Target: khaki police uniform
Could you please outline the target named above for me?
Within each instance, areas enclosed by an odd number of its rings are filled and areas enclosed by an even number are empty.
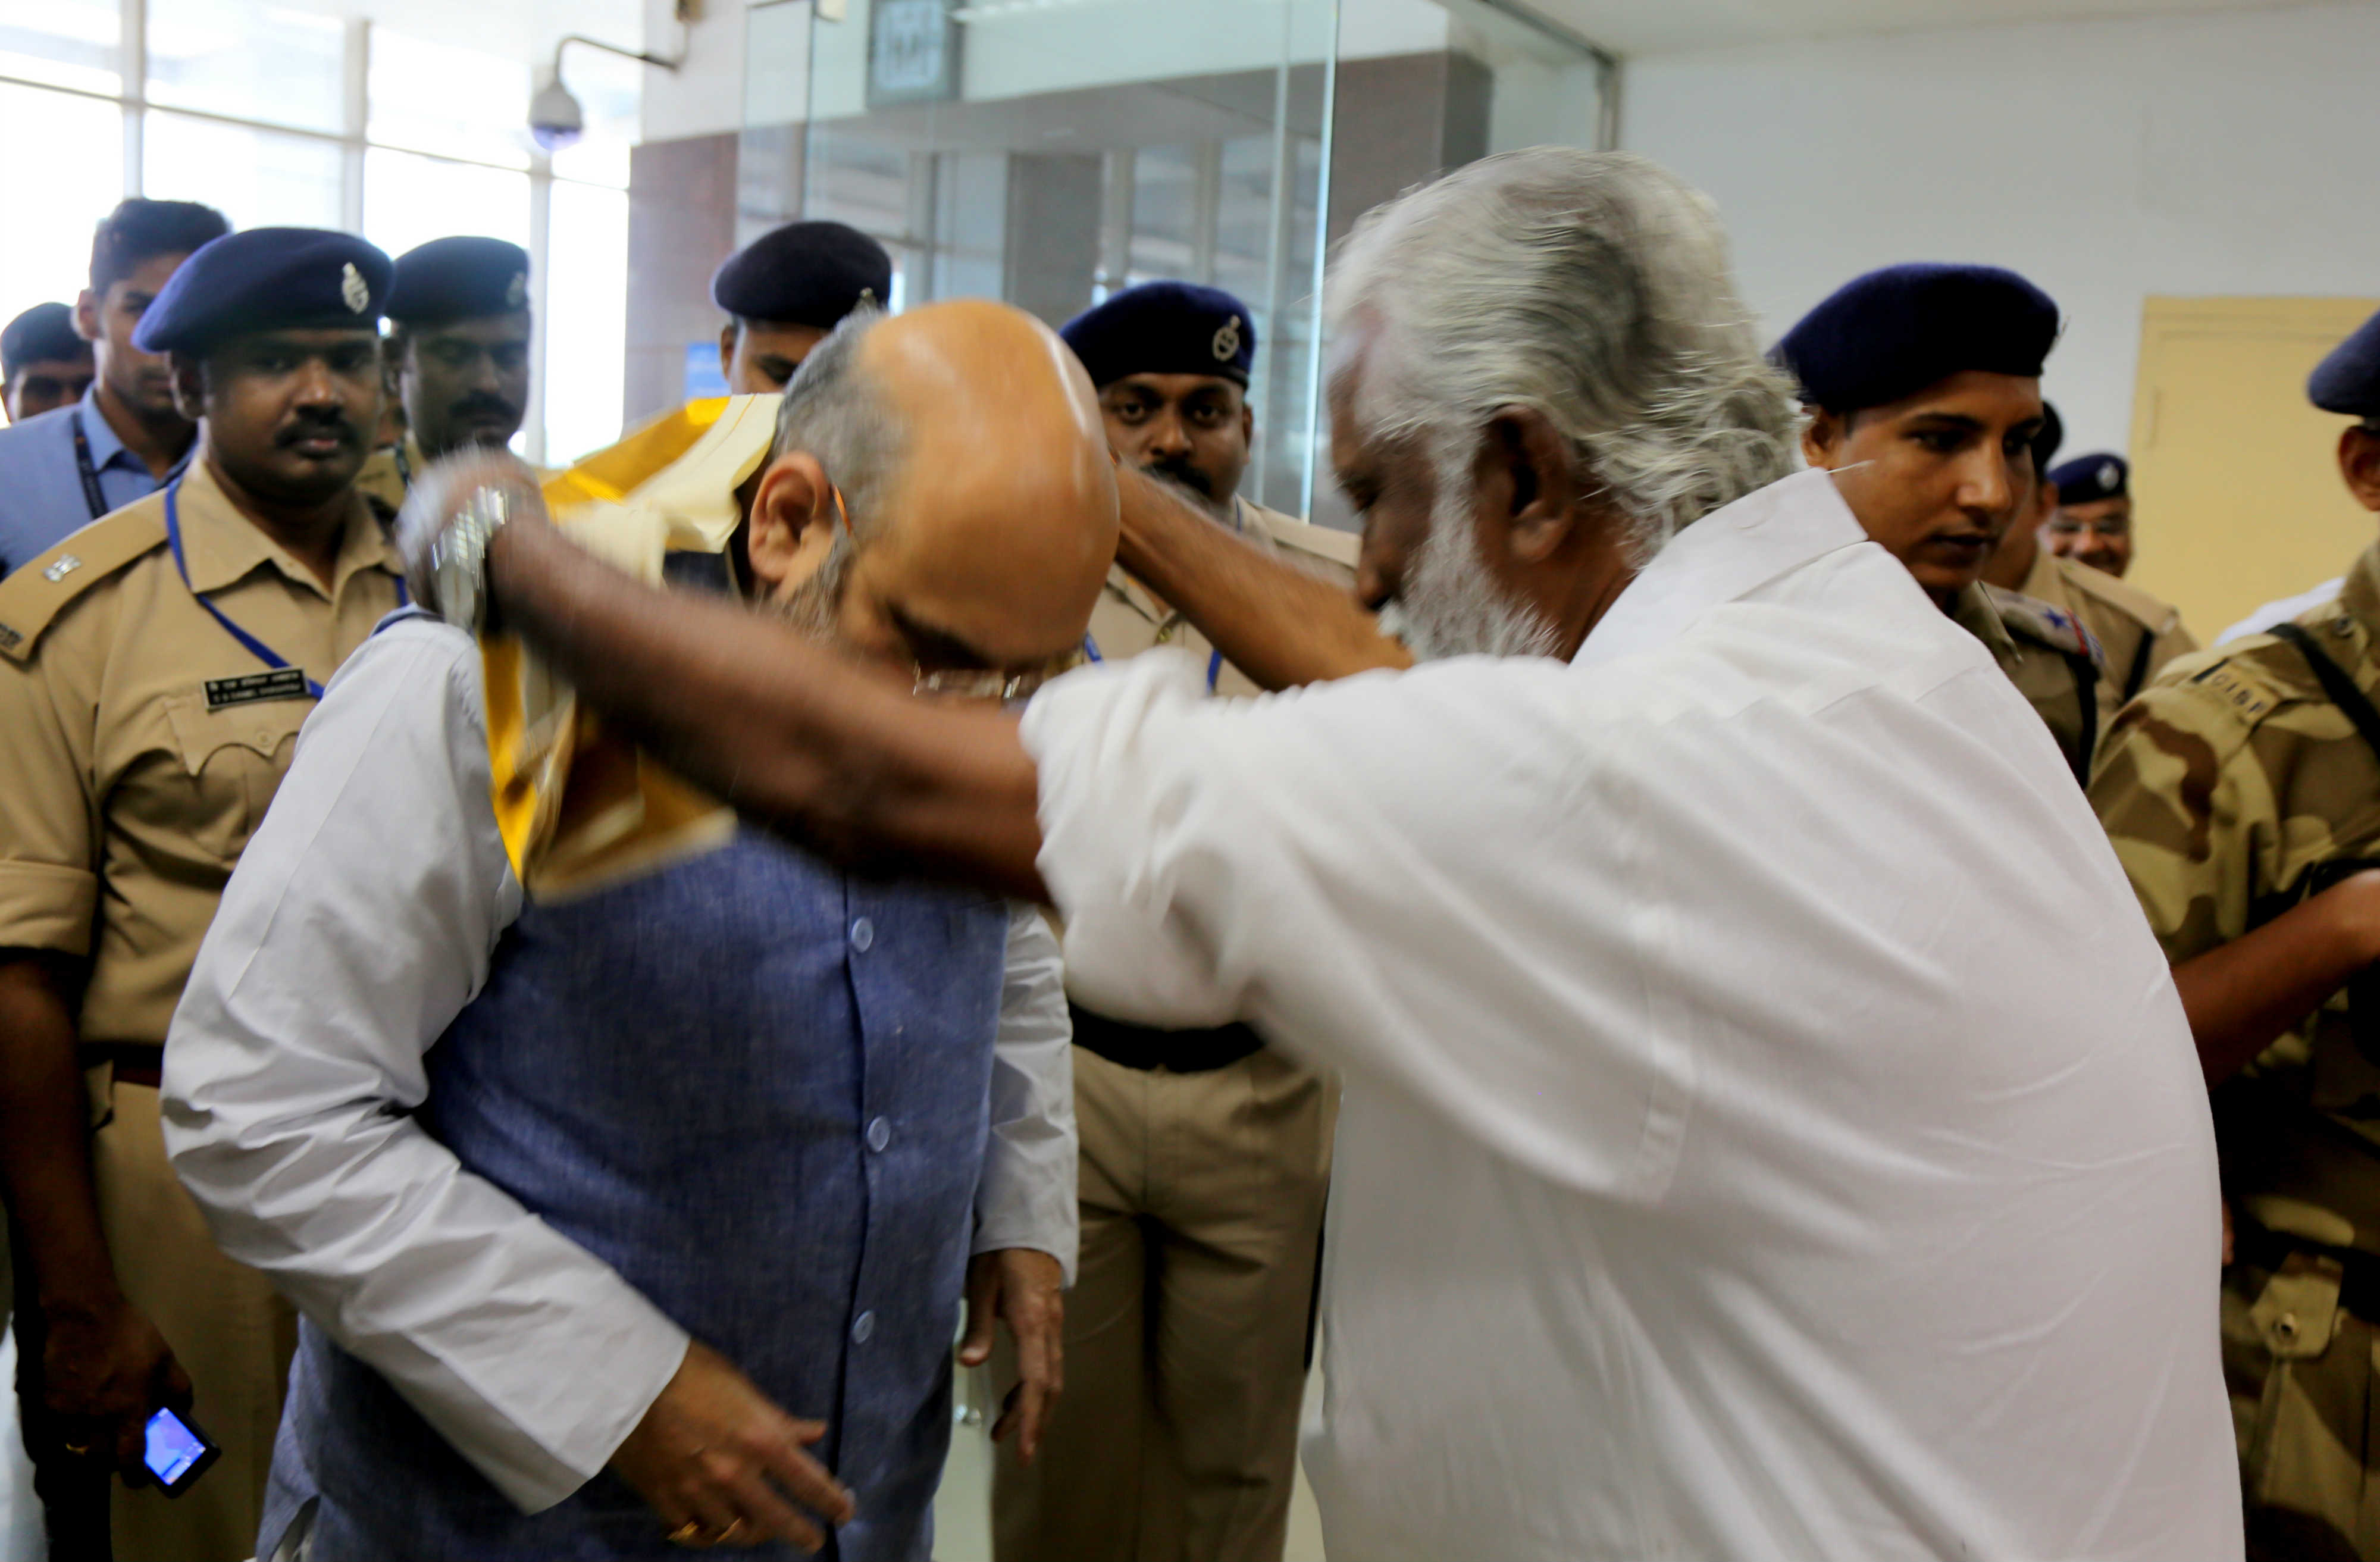
[[[2171,661],[2198,649],[2197,642],[2182,624],[2177,609],[2105,572],[2054,555],[2045,548],[2037,550],[2033,567],[2018,589],[2020,593],[2060,610],[2086,629],[2104,653],[2104,675],[2098,681],[2101,732],[2108,730],[2118,711]]]
[[[2351,984],[2213,1093],[2226,1196],[2235,1214],[2237,1261],[2225,1274],[2220,1324],[2247,1500],[2251,1557],[2380,1557],[2380,1002]],[[2174,663],[2127,709],[2109,736],[2089,794],[2168,959],[2178,965],[2240,936],[2380,853],[2380,758],[2297,644],[2276,635],[2257,635]],[[2359,559],[2338,599],[2303,614],[2294,623],[2368,700],[2380,686],[2380,546]]]
[[[0,946],[87,957],[90,970],[78,1021],[92,1102],[94,1178],[108,1245],[127,1298],[152,1318],[196,1384],[194,1419],[223,1448],[222,1461],[178,1499],[116,1484],[113,1512],[115,1555],[127,1562],[237,1562],[252,1552],[295,1328],[293,1312],[259,1275],[225,1260],[164,1155],[155,1084],[168,1023],[225,883],[268,807],[312,702],[304,681],[324,682],[399,600],[401,566],[377,514],[358,495],[329,588],[233,507],[201,458],[180,483],[177,510],[188,585],[168,549],[164,491],[84,527],[0,587]],[[196,592],[293,666],[277,674],[203,609]]]
[[[2021,594],[1978,582],[1964,588],[1951,603],[1950,618],[1979,639],[2048,727],[2079,780],[2087,777],[2100,732],[2098,684],[2102,677],[2100,653],[2094,640],[2060,610]]]
[[[1100,1021],[1078,1010],[1075,1055],[1081,1226],[1077,1280],[1065,1303],[1065,1383],[1033,1466],[1023,1467],[1011,1442],[995,1455],[994,1552],[1004,1562],[1278,1562],[1285,1540],[1337,1093],[1335,1082],[1261,1047],[1222,1067],[1126,1066],[1095,1051]],[[1213,649],[1180,615],[1118,567],[1092,616],[1089,639],[1102,660],[1121,660],[1160,645],[1180,646],[1206,664]],[[1237,530],[1253,544],[1353,588],[1357,539],[1236,501]],[[1226,662],[1215,670],[1219,694],[1253,696],[1257,687]],[[1002,1394],[1016,1378],[1005,1336],[995,1371]],[[1139,1032],[1160,1044],[1196,1048],[1181,1032]]]
[[[356,482],[357,490],[393,514],[402,507],[413,476],[427,465],[428,458],[409,432],[398,444],[376,449],[370,455]]]
[[[392,516],[401,509],[414,476],[423,470],[431,460],[409,432],[399,444],[381,448],[370,455],[355,483],[358,491]],[[527,468],[536,482],[543,483],[568,469],[531,467]]]

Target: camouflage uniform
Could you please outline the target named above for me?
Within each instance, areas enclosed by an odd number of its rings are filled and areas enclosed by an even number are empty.
[[[2087,775],[2099,732],[2097,684],[2100,680],[2100,653],[2095,641],[2074,620],[2050,605],[2003,589],[1975,582],[1963,589],[1952,602],[1949,617],[1986,645],[2002,669],[2045,721],[2079,780]]]
[[[2344,990],[2213,1093],[2226,1191],[2236,1218],[2239,1260],[2225,1273],[2221,1328],[2241,1460],[2252,1556],[2380,1558],[2380,1485],[2370,1471],[2380,1448],[2380,1395],[2374,1394],[2380,1315],[2380,1046],[2358,1048]],[[2174,662],[2122,714],[2110,735],[2089,794],[2169,960],[2178,965],[2262,925],[2310,890],[2309,871],[2380,857],[2380,761],[2295,645],[2268,634]],[[2380,545],[2360,558],[2338,597],[2295,620],[2367,696],[2380,678]]]

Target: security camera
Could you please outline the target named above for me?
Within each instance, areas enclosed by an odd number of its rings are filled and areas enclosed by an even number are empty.
[[[585,122],[582,106],[557,77],[534,95],[529,109],[528,117],[533,138],[540,146],[550,153],[570,146],[582,139]]]

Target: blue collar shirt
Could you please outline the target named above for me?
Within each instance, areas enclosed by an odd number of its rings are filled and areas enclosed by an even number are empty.
[[[96,381],[74,408],[61,408],[0,429],[0,578],[35,558],[89,522],[152,493],[160,484],[139,456],[129,450],[98,408]],[[78,470],[73,433],[79,419],[104,506],[93,514]]]

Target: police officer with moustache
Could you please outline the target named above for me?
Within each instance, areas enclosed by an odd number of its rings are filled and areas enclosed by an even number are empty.
[[[1985,567],[1984,581],[2053,606],[2086,629],[2104,653],[2107,675],[2098,680],[2100,729],[2106,731],[2118,712],[2164,665],[2198,648],[2175,608],[2097,568],[2053,552],[2046,544],[2053,532],[2041,522],[2062,503],[2056,473],[2070,469],[2052,466],[2063,428],[2055,408],[2044,403],[2044,425],[2034,444],[2032,467],[2035,479]]]
[[[1336,1102],[1336,1083],[1270,1051],[1245,1024],[1182,1032],[1131,1024],[1073,1004],[1081,1236],[1077,1277],[1065,1314],[1066,1393],[1052,1412],[1040,1458],[1028,1466],[1010,1445],[996,1452],[993,1507],[996,1554],[1006,1562],[1064,1557],[1183,1556],[1251,1562],[1282,1554]],[[1238,498],[1254,426],[1245,394],[1257,339],[1247,306],[1220,289],[1168,281],[1124,290],[1062,328],[1098,391],[1111,445],[1123,462],[1185,490],[1210,522],[1275,560],[1298,564],[1345,595],[1353,587],[1355,538],[1306,525]],[[1121,566],[1111,568],[1083,648],[1090,660],[1121,661],[1164,643],[1189,649],[1212,691],[1232,697],[1258,691],[1179,611]],[[1003,1390],[1015,1371],[1005,1351],[995,1368]]]
[[[2037,382],[2058,329],[2057,306],[2046,294],[2012,272],[1987,266],[1914,263],[1886,268],[1854,278],[1815,307],[1779,342],[1774,354],[1800,383],[1808,414],[1802,447],[1809,465],[1836,472],[1839,492],[1870,538],[1897,557],[1941,610],[1983,642],[2047,725],[2079,781],[2088,777],[2098,732],[2100,651],[2085,631],[2059,609],[1983,582],[1984,567],[2034,488],[2033,445],[2046,419]]]
[[[97,377],[77,404],[0,430],[0,575],[20,567],[70,532],[155,490],[190,448],[196,432],[176,404],[164,360],[140,349],[133,338],[145,311],[190,253],[230,230],[223,214],[200,203],[134,199],[121,203],[94,231],[88,287],[75,303],[75,330],[91,345]]]
[[[788,224],[769,232],[722,263],[713,275],[710,290],[713,303],[731,317],[719,336],[721,368],[732,395],[782,392],[808,354],[846,316],[862,306],[888,309],[892,285],[892,259],[877,241],[842,223],[814,219]]]
[[[2224,1189],[2237,1234],[2224,1278],[2223,1356],[2238,1432],[2251,1558],[2380,1556],[2380,1447],[2366,1434],[2380,1354],[2380,991],[2372,984],[2380,943],[2380,543],[2358,557],[2332,598],[2266,631],[2173,664],[2127,709],[2111,733],[2089,795],[2168,959],[2211,1086]],[[2340,431],[2337,458],[2347,489],[2367,508],[2380,513],[2380,316],[2374,316],[2314,370],[2308,389],[2315,407],[2354,420]]]
[[[251,1555],[294,1331],[294,1315],[261,1276],[225,1259],[164,1157],[157,1089],[168,1022],[221,891],[291,760],[298,729],[342,661],[404,597],[383,522],[354,487],[383,395],[378,323],[392,268],[379,250],[345,234],[275,227],[220,238],[199,250],[163,285],[133,339],[140,351],[169,359],[176,403],[201,430],[197,455],[164,488],[37,555],[0,589],[0,1180],[17,1225],[19,1320],[26,1325],[28,1434],[59,1557],[106,1556],[111,1481],[115,1554],[128,1558],[236,1562]],[[185,1407],[224,1450],[219,1463],[176,1500],[143,1486],[143,1422],[164,1404]]]
[[[431,241],[397,258],[386,313],[393,325],[385,346],[403,412],[406,433],[387,453],[375,455],[362,481],[366,492],[393,509],[400,506],[413,474],[433,459],[473,445],[504,448],[520,430],[528,404],[533,325],[528,297],[528,253],[518,245],[490,238],[457,235]]]
[[[0,409],[11,425],[79,401],[95,376],[91,348],[74,329],[72,309],[62,303],[42,303],[23,311],[0,331]]]

